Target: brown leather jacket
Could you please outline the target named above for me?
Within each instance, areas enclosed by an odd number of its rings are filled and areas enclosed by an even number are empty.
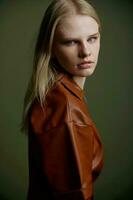
[[[99,174],[102,168],[103,162],[103,151],[98,132],[87,110],[87,107],[84,101],[84,93],[72,79],[66,75],[61,75],[47,95],[45,104],[43,109],[37,101],[33,104],[29,117],[30,121],[29,132],[29,181],[28,200],[44,200],[42,199],[51,200],[93,200],[93,182]]]

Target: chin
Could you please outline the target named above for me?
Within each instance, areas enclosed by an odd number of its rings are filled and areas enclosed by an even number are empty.
[[[93,75],[94,71],[96,70],[94,69],[89,69],[85,70],[78,74],[79,76],[83,77],[87,77]]]

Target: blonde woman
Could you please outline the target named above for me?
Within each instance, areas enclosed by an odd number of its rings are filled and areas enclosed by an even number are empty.
[[[86,0],[53,0],[46,11],[41,25],[35,50],[34,63],[33,71],[25,99],[23,122],[23,129],[27,131],[28,136],[29,158],[29,177],[28,200],[93,200],[93,183],[101,171],[103,163],[103,149],[98,132],[87,110],[86,104],[84,101],[84,94],[83,90],[86,78],[93,74],[97,64],[100,46],[100,22],[95,10]]]

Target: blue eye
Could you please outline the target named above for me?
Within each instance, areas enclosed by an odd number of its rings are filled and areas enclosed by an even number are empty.
[[[90,37],[88,40],[88,42],[93,43],[97,40],[97,37]]]
[[[72,40],[67,40],[69,41],[66,41],[63,43],[69,46],[72,46],[78,43],[76,42],[78,41]]]

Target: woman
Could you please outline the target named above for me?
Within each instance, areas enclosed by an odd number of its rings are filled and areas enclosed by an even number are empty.
[[[29,181],[28,200],[40,200],[44,199],[49,200],[93,200],[93,183],[99,174],[103,164],[103,152],[101,143],[98,132],[87,110],[87,107],[84,101],[84,94],[83,90],[85,81],[87,77],[93,74],[97,63],[100,46],[100,24],[99,19],[94,9],[89,3],[84,0],[54,0],[49,6],[46,11],[41,26],[36,46],[35,53],[34,67],[32,75],[25,99],[24,114],[23,128],[27,130],[28,134],[29,148]]]

